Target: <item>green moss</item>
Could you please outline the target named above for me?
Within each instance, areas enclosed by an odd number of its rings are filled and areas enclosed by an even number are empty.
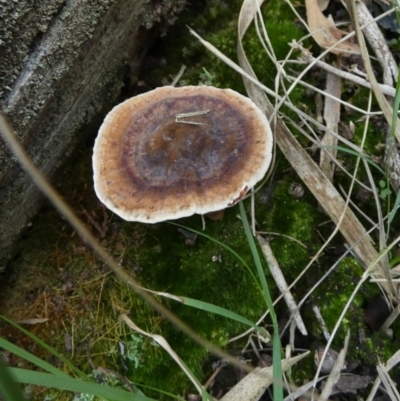
[[[382,148],[379,146],[384,143],[385,139],[385,134],[379,130],[377,126],[370,122],[367,129],[364,146],[364,150],[368,155],[375,156],[380,156],[382,152]],[[360,146],[362,139],[364,135],[365,128],[365,124],[357,124],[354,136],[354,143]]]
[[[366,341],[365,348],[358,347],[357,353],[364,361],[372,366],[376,365],[382,361],[386,361],[397,351],[396,346],[384,333],[376,332],[371,335]]]
[[[119,314],[129,311],[129,317],[144,330],[164,336],[173,348],[201,381],[203,374],[202,363],[209,354],[184,335],[139,298],[124,284],[117,281],[71,231],[51,208],[34,222],[35,234],[26,238],[24,245],[24,256],[37,279],[36,285],[39,292],[48,286],[53,289],[46,295],[53,301],[46,312],[52,322],[51,331],[39,326],[36,334],[49,344],[57,349],[63,348],[66,333],[73,336],[74,348],[73,363],[86,371],[91,371],[85,349],[89,349],[95,364],[123,373],[136,382],[180,394],[193,388],[171,357],[151,340],[132,333],[128,327],[117,325]],[[193,246],[186,245],[185,237],[176,226],[165,223],[153,225],[124,222],[103,209],[97,201],[92,189],[85,184],[85,178],[77,185],[76,177],[85,172],[90,176],[90,159],[88,154],[73,173],[66,173],[64,184],[70,183],[74,191],[66,190],[68,201],[89,211],[92,219],[99,225],[105,224],[106,235],[101,242],[145,287],[210,302],[256,321],[265,308],[259,289],[239,260],[227,250],[209,239],[199,236]],[[230,320],[182,305],[174,301],[159,299],[198,333],[216,345],[224,347],[230,337],[248,328]],[[206,234],[228,245],[239,253],[254,271],[252,258],[243,229],[241,221],[237,218],[238,206],[226,211],[225,219],[218,221],[206,220]],[[180,220],[181,224],[202,231],[199,215]],[[123,342],[128,352],[123,364],[119,352],[119,341]],[[25,317],[23,310],[14,310],[13,316]],[[83,217],[99,236],[95,226],[81,213]],[[40,351],[38,355],[46,359],[48,353]],[[40,316],[41,307],[32,314]],[[61,233],[57,239],[54,232]],[[21,281],[25,273],[21,270]],[[10,300],[16,307],[18,302]],[[61,393],[59,400],[64,399]]]
[[[146,331],[163,335],[172,347],[201,381],[204,375],[202,365],[208,353],[183,334],[157,313],[124,284],[114,279],[90,252],[53,211],[49,210],[34,222],[35,234],[25,240],[24,258],[34,263],[34,274],[38,277],[36,285],[39,292],[48,286],[54,290],[48,290],[47,297],[52,300],[46,312],[52,323],[50,330],[43,326],[37,326],[37,335],[50,345],[62,351],[66,335],[72,335],[74,343],[73,363],[87,372],[92,370],[88,363],[86,349],[90,349],[90,354],[95,364],[124,374],[135,382],[181,394],[185,391],[193,391],[192,386],[171,357],[151,340],[132,333],[128,327],[117,323],[119,315],[127,311],[133,322]],[[119,219],[108,214],[109,231],[102,242],[144,286],[152,289],[190,297],[212,303],[255,320],[263,313],[265,307],[259,289],[239,260],[225,249],[209,239],[199,236],[192,247],[185,243],[185,237],[176,226],[165,223],[153,225],[123,222]],[[174,301],[159,299],[199,334],[219,346],[224,347],[230,337],[248,328],[222,317],[188,307]],[[250,252],[241,222],[236,216],[239,208],[235,207],[226,212],[225,218],[220,221],[207,221],[205,233],[230,246],[254,269]],[[92,190],[85,192],[85,203],[96,206],[90,211],[99,223],[103,220],[103,209],[96,201]],[[201,231],[201,219],[197,216],[178,221],[185,225]],[[10,299],[14,305],[13,316],[25,317],[23,309],[15,309],[19,303]],[[126,356],[122,363],[118,344],[121,340],[125,344]],[[73,203],[81,198],[84,185],[76,191],[77,197],[68,199]],[[35,353],[44,359],[48,358],[47,353],[35,347]],[[58,239],[46,230],[50,225],[54,231],[62,234]],[[31,313],[40,317],[41,308],[39,304],[37,309]],[[17,343],[23,336],[14,334]],[[63,400],[64,396],[61,392],[56,399]],[[43,393],[38,393],[38,399],[43,399]],[[24,280],[24,269],[19,280]],[[38,253],[38,237],[41,247]]]
[[[295,276],[296,272],[308,262],[310,254],[313,250],[312,243],[316,245],[320,242],[316,240],[314,229],[315,223],[317,216],[315,208],[310,201],[310,197],[298,199],[291,197],[288,193],[290,182],[286,181],[281,181],[277,185],[273,192],[271,199],[264,206],[262,194],[257,203],[257,218],[267,232],[271,232],[273,240],[272,239],[271,246],[282,269],[290,275]],[[295,241],[295,240],[300,241],[304,246]]]
[[[289,43],[295,40],[300,40],[304,33],[294,21],[292,12],[286,3],[277,0],[269,1],[263,10],[264,23],[277,60],[284,60],[290,49]],[[245,37],[243,45],[250,62],[256,74],[263,83],[272,88],[275,86],[276,69],[273,63],[269,58],[260,42],[255,27],[251,25]]]
[[[320,307],[321,313],[325,320],[329,332],[332,332],[346,304],[350,298],[355,288],[363,273],[363,269],[355,259],[351,257],[345,257],[338,265],[332,274],[324,280],[324,281],[318,288],[313,296],[314,303]],[[346,333],[350,328],[353,333],[357,333],[359,329],[364,327],[363,312],[363,306],[364,300],[372,295],[368,286],[362,286],[360,290],[354,298],[347,313],[342,321],[339,331],[335,338],[335,345],[342,346]],[[313,333],[316,337],[320,337],[322,333],[319,325],[316,322],[313,326]]]
[[[236,257],[219,245],[199,235],[194,246],[185,245],[185,237],[178,231],[176,226],[165,224],[159,224],[152,226],[139,226],[144,238],[136,264],[141,267],[138,276],[141,283],[155,290],[162,291],[197,299],[217,305],[240,314],[255,321],[262,313],[263,309],[262,297],[258,288]],[[207,357],[207,352],[196,345],[169,323],[150,310],[144,311],[146,305],[135,296],[129,296],[129,301],[124,307],[132,311],[130,316],[135,323],[146,330],[163,335],[198,378],[202,377],[202,361]],[[132,371],[132,379],[150,386],[165,388],[165,382],[169,383],[169,391],[182,393],[182,388],[189,383],[184,375],[166,353],[157,347],[146,346],[145,361]],[[219,346],[226,346],[228,338],[247,328],[228,319],[170,301],[163,301],[175,313],[194,329],[198,333]],[[232,247],[251,265],[251,256],[241,224],[234,216],[237,211],[233,209],[223,221],[208,221],[205,233]],[[199,216],[181,220],[182,224],[201,230]],[[132,235],[139,225],[124,225],[124,235]],[[136,256],[137,250],[131,249],[132,257]],[[132,258],[129,252],[127,259]]]

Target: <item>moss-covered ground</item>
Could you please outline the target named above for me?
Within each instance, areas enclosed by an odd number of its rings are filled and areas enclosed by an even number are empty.
[[[20,253],[12,263],[1,285],[0,312],[13,320],[44,319],[41,323],[29,325],[29,329],[89,374],[94,365],[118,372],[136,383],[183,395],[194,391],[189,381],[168,355],[152,341],[135,333],[118,322],[118,317],[125,312],[141,329],[162,335],[202,382],[212,370],[206,363],[208,353],[174,327],[130,290],[127,285],[118,281],[50,205],[46,205],[20,241]],[[113,255],[144,287],[201,300],[226,308],[254,321],[260,317],[266,308],[258,287],[240,261],[230,252],[210,239],[200,235],[194,240],[188,232],[168,223],[149,225],[125,222],[104,208],[96,198],[92,184],[91,151],[95,132],[89,141],[83,145],[57,179],[57,189]],[[170,83],[182,64],[188,67],[181,82],[192,85],[205,83],[243,91],[242,79],[222,63],[209,54],[186,32],[185,24],[189,25],[228,56],[235,60],[237,16],[241,1],[210,0],[205,3],[193,1],[179,23],[158,41],[145,63],[154,65],[151,69],[146,67],[131,78],[121,97],[128,97],[143,90]],[[307,264],[333,229],[309,192],[299,199],[289,196],[289,186],[298,180],[294,172],[278,151],[276,170],[271,181],[256,194],[256,228],[271,239],[271,246],[288,282],[292,282]],[[378,359],[385,360],[398,348],[398,338],[394,342],[382,334],[373,333],[364,323],[364,307],[378,292],[377,286],[366,283],[356,297],[334,342],[334,348],[341,348],[347,329],[352,331],[349,359],[357,359],[372,367]],[[363,270],[353,256],[347,256],[311,297],[310,301],[320,307],[329,330],[333,327],[362,274]],[[239,323],[165,299],[159,299],[199,334],[232,353],[239,352],[244,342],[228,343],[228,339],[246,330]],[[227,245],[239,254],[255,272],[250,251],[236,205],[226,211],[224,219],[218,221],[206,220],[205,234]],[[283,1],[272,0],[263,11],[278,58],[284,58],[290,41],[304,35]],[[292,291],[298,301],[338,258],[337,250],[343,249],[343,239],[338,236]],[[266,60],[253,30],[246,38],[245,45],[256,72],[263,82],[272,85],[274,77],[273,67]],[[18,345],[55,364],[59,363],[18,331],[0,322],[0,334]],[[298,340],[304,347],[313,349],[324,342],[321,331],[307,303],[303,309],[309,336]],[[312,355],[293,375],[299,384],[313,375],[313,359]],[[292,99],[299,99],[310,112],[314,112],[313,102],[302,89],[296,89]],[[183,226],[202,231],[202,223],[199,215],[177,221]],[[46,391],[46,399],[64,400],[73,398],[70,394]],[[379,137],[375,131],[367,145],[367,150],[376,154]],[[44,400],[44,390],[34,389],[30,395],[33,400]],[[278,295],[266,265],[264,267],[274,299]],[[277,306],[279,318],[287,316],[286,307],[281,303]],[[366,342],[360,345],[359,330],[366,331]],[[16,358],[9,356],[10,363],[21,364]],[[356,141],[360,136],[361,126],[356,131]],[[160,398],[156,392],[148,391],[149,395]],[[352,164],[351,159],[344,157],[344,163]]]

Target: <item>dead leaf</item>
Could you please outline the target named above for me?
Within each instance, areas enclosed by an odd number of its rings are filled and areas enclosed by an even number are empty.
[[[328,6],[330,2],[330,0],[317,0],[318,2],[318,6],[321,11],[327,10],[326,9]]]
[[[220,399],[220,401],[258,401],[268,387],[268,386],[272,384],[274,380],[273,371],[273,367],[256,368],[239,382]],[[308,351],[294,357],[282,360],[282,371],[285,371],[309,354]]]
[[[310,31],[315,41],[323,48],[329,48],[337,44],[334,48],[329,51],[335,54],[341,54],[344,56],[348,56],[351,54],[360,54],[359,46],[347,40],[340,43],[338,43],[343,37],[344,33],[335,27],[334,22],[326,17],[324,15],[318,6],[318,0],[306,0],[307,20]]]
[[[16,323],[21,324],[33,325],[46,322],[50,319],[46,318],[32,318],[30,319],[25,319],[17,321]]]

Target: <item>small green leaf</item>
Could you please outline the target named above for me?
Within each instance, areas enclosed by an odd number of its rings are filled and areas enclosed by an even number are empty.
[[[391,210],[390,214],[388,218],[388,224],[390,225],[394,218],[400,205],[400,192],[398,192],[396,198],[395,203],[392,210]]]
[[[391,190],[388,188],[386,188],[382,190],[381,193],[381,197],[384,199],[390,195],[391,194]]]

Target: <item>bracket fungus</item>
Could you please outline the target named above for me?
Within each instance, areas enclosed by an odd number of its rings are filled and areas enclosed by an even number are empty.
[[[264,176],[271,162],[273,136],[267,119],[258,107],[249,99],[229,89],[220,89],[204,86],[171,87],[165,86],[127,100],[112,109],[101,126],[94,147],[93,162],[95,191],[100,200],[110,209],[125,220],[152,223],[220,210],[235,204]]]

